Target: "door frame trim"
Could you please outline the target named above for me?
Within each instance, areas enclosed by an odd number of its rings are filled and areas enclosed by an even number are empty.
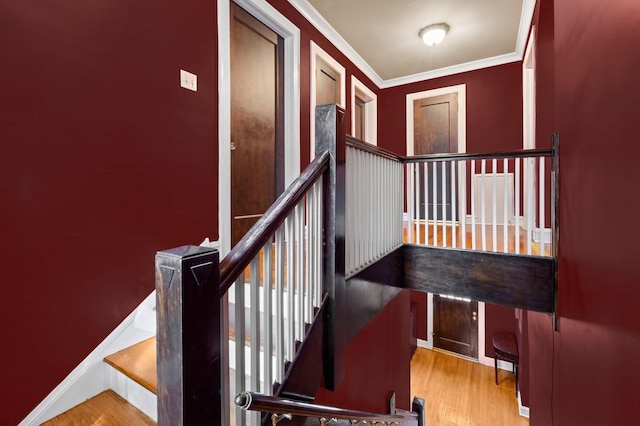
[[[300,174],[300,116],[298,112],[300,107],[300,30],[290,21],[265,0],[237,0],[233,1],[284,39],[284,186],[285,188]],[[217,1],[218,30],[218,145],[219,149],[218,170],[218,229],[221,259],[231,250],[231,182],[230,109],[231,102],[230,73],[230,1]]]

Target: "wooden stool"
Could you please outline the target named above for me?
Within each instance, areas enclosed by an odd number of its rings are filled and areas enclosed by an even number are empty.
[[[493,346],[495,355],[494,360],[495,377],[496,385],[498,384],[498,359],[499,359],[513,363],[513,371],[515,375],[515,382],[516,396],[517,398],[518,386],[518,370],[519,354],[515,335],[511,333],[504,333],[500,332],[498,333],[494,333],[493,338]]]

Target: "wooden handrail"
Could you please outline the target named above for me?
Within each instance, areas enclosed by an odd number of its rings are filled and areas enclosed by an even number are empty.
[[[402,162],[405,163],[428,162],[447,161],[472,160],[483,159],[521,158],[536,157],[550,157],[554,155],[554,150],[550,148],[548,149],[533,149],[513,151],[505,151],[486,153],[443,153],[402,157]]]
[[[241,239],[220,263],[220,296],[222,297],[251,261],[274,234],[278,228],[311,187],[328,168],[330,156],[330,152],[326,151],[316,157],[280,197],[271,206],[248,232]]]
[[[371,144],[347,135],[346,140],[346,145],[384,158],[403,163],[431,162],[444,161],[456,161],[465,160],[515,158],[540,157],[552,157],[554,154],[554,148],[542,149],[532,149],[512,151],[504,151],[485,153],[441,153],[420,155],[406,156],[398,155],[388,150]]]
[[[341,420],[366,421],[369,422],[400,422],[408,420],[407,416],[394,414],[379,414],[355,410],[351,410],[334,407],[296,401],[284,398],[269,396],[252,392],[242,392],[236,396],[234,402],[244,410],[249,410],[265,412],[277,414],[290,414],[294,416],[334,418]],[[418,418],[417,414],[411,413],[411,418]]]
[[[350,136],[346,136],[346,145],[375,155],[395,161],[399,162],[403,162],[403,157],[396,154],[388,150],[358,139],[356,139]]]

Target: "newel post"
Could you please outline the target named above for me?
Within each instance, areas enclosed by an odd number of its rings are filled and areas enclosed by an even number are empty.
[[[323,250],[323,290],[327,295],[328,301],[324,319],[323,360],[324,386],[330,390],[335,390],[344,377],[346,340],[345,325],[346,295],[345,268],[345,234],[346,152],[345,111],[335,105],[324,105],[316,107],[315,118],[316,127],[315,132],[316,153],[318,154],[328,150],[331,154],[329,170],[325,173],[323,181],[324,199]]]
[[[172,426],[183,425],[220,425],[221,399],[220,385],[221,381],[220,345],[219,254],[217,250],[195,246],[184,246],[156,253],[155,262],[157,322],[158,425]]]

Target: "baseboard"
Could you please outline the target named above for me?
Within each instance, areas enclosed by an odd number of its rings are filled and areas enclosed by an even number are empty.
[[[155,290],[109,334],[106,339],[102,342],[42,401],[35,408],[18,426],[28,426],[42,423],[60,414],[107,389],[108,384],[103,363],[104,357],[134,344],[144,339],[151,337],[155,334],[149,330],[147,317],[152,314],[155,319]]]
[[[529,407],[522,405],[521,396],[520,392],[518,392],[518,404],[519,412],[520,416],[524,417],[528,419],[530,416],[530,411]]]
[[[426,340],[418,339],[417,340],[417,346],[421,348],[429,349],[433,349],[432,343]]]

